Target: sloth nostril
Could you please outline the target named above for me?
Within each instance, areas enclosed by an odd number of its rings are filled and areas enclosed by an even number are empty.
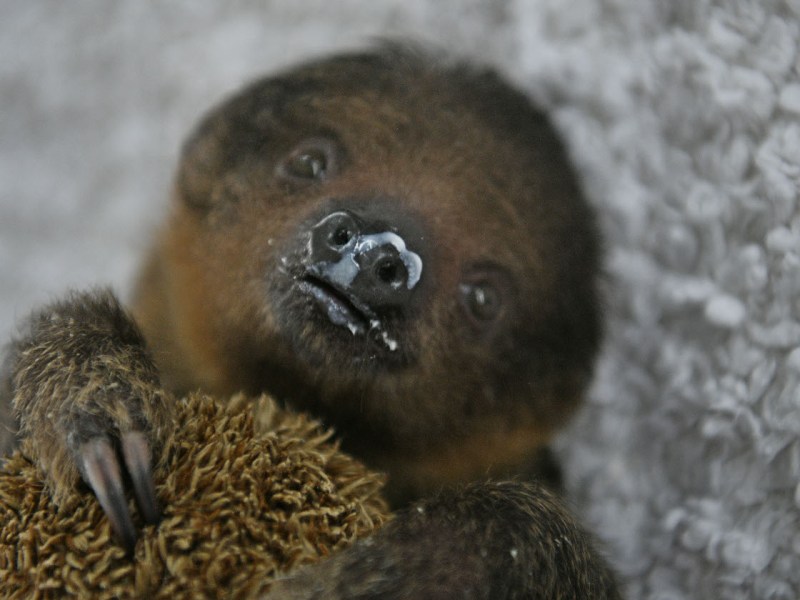
[[[341,247],[347,245],[353,237],[353,232],[345,226],[341,226],[334,231],[331,236],[331,241],[334,246]]]
[[[401,283],[403,278],[403,274],[396,261],[391,259],[385,259],[378,263],[375,268],[375,273],[379,280],[386,284],[397,285]]]

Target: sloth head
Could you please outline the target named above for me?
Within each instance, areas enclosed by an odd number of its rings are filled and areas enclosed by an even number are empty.
[[[558,137],[543,114],[493,72],[392,46],[374,51],[326,58],[254,83],[211,112],[187,142],[177,180],[177,202],[163,247],[177,348],[191,358],[189,384],[204,383],[220,391],[265,390],[325,418],[339,430],[347,446],[395,472],[389,455],[419,456],[420,467],[408,479],[437,479],[467,452],[471,469],[485,473],[488,464],[515,463],[544,441],[573,410],[589,378],[600,333],[596,284],[600,250],[595,225]]]

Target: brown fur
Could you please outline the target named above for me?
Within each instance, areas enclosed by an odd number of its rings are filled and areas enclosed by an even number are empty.
[[[79,445],[109,428],[122,432],[141,429],[146,425],[157,452],[175,423],[174,400],[160,387],[158,374],[147,354],[142,351],[144,341],[136,327],[126,317],[110,294],[99,294],[89,302],[77,295],[50,306],[31,317],[28,322],[29,329],[15,347],[16,362],[11,379],[14,391],[14,408],[20,419],[21,448],[24,454],[40,462],[46,472],[46,480],[57,504],[71,495],[81,476],[73,457]]]
[[[581,529],[551,494],[532,482],[487,483],[486,477],[528,476],[538,466],[553,471],[545,445],[574,411],[589,379],[601,329],[596,283],[601,253],[594,221],[556,134],[545,117],[495,74],[390,46],[374,52],[333,57],[255,83],[211,112],[187,142],[177,177],[172,212],[145,265],[132,310],[138,327],[107,296],[80,296],[45,310],[12,352],[9,389],[27,452],[35,452],[57,499],[65,499],[75,490],[77,459],[91,475],[97,439],[119,442],[127,431],[141,432],[157,457],[166,445],[176,397],[199,387],[219,397],[268,391],[281,401],[333,425],[345,449],[388,474],[387,494],[398,507],[426,495],[430,499],[398,513],[396,523],[369,539],[279,585],[292,598],[394,598],[469,595],[479,598],[617,598],[612,574]],[[334,236],[344,232],[348,241],[390,232],[422,259],[423,271],[416,284],[388,289],[386,281],[353,291],[315,280],[323,300],[307,291],[314,266],[325,263],[332,237],[315,242],[314,234]],[[358,232],[320,229],[330,216],[348,214]],[[117,518],[117,529],[131,549],[136,540],[131,526]],[[117,467],[111,446],[100,444],[101,465]],[[363,264],[365,278],[378,278],[378,265]],[[109,496],[104,479],[95,489],[99,499]],[[383,298],[363,311],[359,303],[373,297]],[[153,516],[154,510],[140,499],[141,512]],[[109,515],[127,512],[110,503]],[[140,476],[147,468],[126,462]],[[352,316],[337,323],[338,309]],[[391,273],[408,266],[393,262]]]

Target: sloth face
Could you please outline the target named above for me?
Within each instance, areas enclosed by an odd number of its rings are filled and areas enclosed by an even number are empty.
[[[596,282],[599,250],[593,220],[553,129],[525,98],[493,74],[389,49],[370,54],[337,56],[255,83],[211,113],[187,143],[177,182],[178,204],[168,237],[177,288],[192,290],[181,295],[182,314],[195,316],[185,342],[213,357],[220,389],[269,390],[325,417],[342,431],[368,424],[377,446],[425,447],[436,436],[467,439],[476,425],[491,420],[549,431],[570,412],[587,380],[599,336]]]

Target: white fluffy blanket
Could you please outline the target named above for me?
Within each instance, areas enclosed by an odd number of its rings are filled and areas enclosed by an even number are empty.
[[[799,598],[800,594],[800,272],[800,3],[796,0],[516,0],[442,2],[438,0],[265,2],[111,3],[100,0],[61,3],[33,0],[4,5],[0,30],[0,335],[7,338],[15,318],[66,288],[110,281],[124,292],[153,227],[162,215],[180,140],[202,110],[254,75],[336,47],[357,46],[375,35],[411,35],[500,66],[554,112],[601,216],[608,240],[608,339],[588,407],[559,441],[576,507],[602,538],[635,598]]]

